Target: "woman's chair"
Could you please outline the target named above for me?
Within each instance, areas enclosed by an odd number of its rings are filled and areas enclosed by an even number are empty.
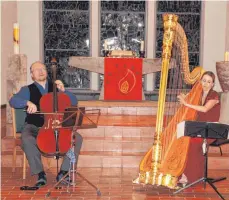
[[[224,139],[226,140],[221,139],[217,139],[212,143],[209,145],[212,147],[219,147],[221,156],[223,155],[221,146],[226,145],[224,144],[229,144],[229,139]]]
[[[220,116],[219,123],[225,124],[229,124],[229,119],[228,115],[229,109],[229,92],[225,92],[221,94],[221,105]],[[221,156],[223,155],[221,146],[228,144],[229,144],[229,139],[224,140],[220,139],[218,139],[216,140],[208,146],[213,147],[219,147]]]
[[[12,112],[13,128],[13,136],[14,140],[13,153],[12,172],[15,172],[16,165],[17,151],[17,147],[20,146],[21,148],[21,133],[23,129],[26,115],[26,112],[24,112],[24,108],[22,109],[16,109],[12,108]],[[27,162],[25,153],[23,151],[23,179],[27,178],[26,177],[26,166]]]

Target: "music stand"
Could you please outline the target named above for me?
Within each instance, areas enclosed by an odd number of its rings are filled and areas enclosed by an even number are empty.
[[[68,173],[67,173],[53,186],[49,189],[45,196],[45,197],[49,197],[53,188],[59,189],[61,187],[56,187],[62,182],[67,183],[67,192],[69,192],[68,189],[70,184],[69,180],[68,182],[64,180],[69,174],[69,179],[71,176],[71,172],[72,174],[72,179],[71,186],[75,187],[76,186],[75,177],[75,173],[82,179],[85,181],[96,190],[97,196],[101,196],[101,193],[99,189],[85,177],[75,170],[75,158],[74,153],[70,150],[75,147],[75,135],[74,133],[78,130],[76,129],[81,129],[96,128],[98,123],[98,121],[100,114],[100,110],[98,109],[85,110],[85,108],[83,107],[72,107],[67,109],[66,113],[64,114],[63,121],[60,123],[62,126],[67,128],[72,127],[72,145],[67,154],[70,160],[70,167]],[[88,117],[92,117],[95,121],[92,120]]]
[[[185,136],[194,137],[198,137],[203,138],[202,151],[203,149],[203,155],[205,159],[204,162],[204,177],[201,178],[196,181],[195,181],[176,191],[176,192],[173,193],[176,194],[184,190],[185,189],[190,187],[198,183],[203,181],[204,183],[204,190],[206,187],[206,183],[207,183],[211,186],[221,199],[225,200],[214,185],[212,184],[215,182],[221,181],[226,179],[226,177],[221,178],[217,179],[213,179],[208,177],[208,170],[207,172],[208,164],[208,148],[207,139],[228,139],[229,125],[217,123],[204,122],[190,121],[186,121],[185,124],[184,134]]]

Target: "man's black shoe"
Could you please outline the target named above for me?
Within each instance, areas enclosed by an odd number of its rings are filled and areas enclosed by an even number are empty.
[[[43,171],[39,173],[38,176],[38,180],[35,185],[35,187],[42,187],[46,185],[47,184],[47,180],[46,175],[44,171]]]
[[[69,171],[65,171],[61,170],[58,174],[56,178],[56,181],[59,182],[68,172]],[[63,180],[61,183],[66,184],[68,184],[72,182],[70,179],[69,175],[67,175]]]

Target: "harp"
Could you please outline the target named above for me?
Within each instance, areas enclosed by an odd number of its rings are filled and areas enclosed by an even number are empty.
[[[198,104],[200,101],[202,89],[201,88],[200,79],[204,71],[201,67],[196,67],[191,73],[189,67],[189,63],[187,39],[184,30],[178,22],[178,16],[171,14],[164,14],[163,17],[164,30],[163,39],[162,65],[159,94],[158,105],[156,129],[153,146],[145,155],[140,164],[139,177],[132,182],[135,183],[139,183],[166,186],[170,188],[176,188],[178,177],[182,174],[186,166],[188,150],[190,143],[190,138],[184,137],[176,139],[176,129],[179,122],[186,120],[195,120],[196,116],[196,111],[192,109],[183,106],[177,105],[177,109],[173,117],[164,119],[165,109],[165,100],[168,95],[166,93],[168,86],[167,87],[168,79],[168,68],[172,53],[173,47],[179,51],[179,57],[180,61],[178,65],[180,66],[179,72],[183,79],[184,83],[194,85],[186,97],[187,102],[191,104]],[[184,149],[181,154],[176,153],[177,147]]]

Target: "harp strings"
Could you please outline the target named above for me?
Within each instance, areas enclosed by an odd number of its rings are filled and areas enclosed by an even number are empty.
[[[179,106],[179,102],[177,100],[177,95],[181,93],[183,90],[182,78],[181,71],[181,57],[179,48],[178,48],[175,46],[173,46],[172,52],[171,59],[175,61],[173,66],[169,69],[168,76],[167,88],[166,97],[166,103],[165,116],[165,120],[164,127],[166,127],[177,110]]]
[[[180,106],[180,104],[177,100],[177,96],[181,93],[186,93],[186,85],[183,80],[181,66],[182,68],[181,52],[180,48],[174,45],[173,45],[171,57],[171,59],[175,61],[173,66],[169,69],[166,96],[166,101],[165,114],[163,126],[164,128],[168,126],[169,123]],[[162,143],[163,147],[167,147],[173,138],[174,136],[174,132],[176,131],[176,127],[172,127],[172,129],[164,133],[167,135],[163,135],[162,139]],[[175,40],[177,39],[175,36]],[[176,44],[176,42],[173,43]]]

